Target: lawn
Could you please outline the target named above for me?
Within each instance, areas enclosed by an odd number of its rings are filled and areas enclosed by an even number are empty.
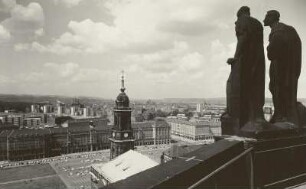
[[[0,189],[66,189],[66,187],[60,178],[56,175],[52,176],[54,177],[41,178],[43,179],[36,180],[32,180],[24,181],[8,184],[2,185],[0,183]]]
[[[56,173],[53,169],[49,164],[43,164],[39,165],[34,165],[26,166],[11,168],[0,169],[0,183],[19,180],[24,179],[29,179],[37,177],[41,177],[51,175],[56,175]]]

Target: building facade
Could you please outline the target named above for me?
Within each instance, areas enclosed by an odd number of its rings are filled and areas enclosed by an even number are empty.
[[[205,143],[210,143],[214,142],[214,136],[218,136],[221,135],[221,124],[210,121],[204,122],[192,122],[179,119],[175,119],[171,118],[166,121],[170,124],[171,128],[171,137],[174,139],[192,141],[201,141]]]
[[[170,144],[171,142],[170,131],[171,127],[170,126],[166,121],[165,119],[161,118],[156,118],[155,122],[153,126],[153,135],[154,145],[165,144]]]
[[[105,127],[103,126],[107,125],[107,119],[106,119],[102,117],[85,117],[87,118],[81,117],[73,117],[73,119],[67,121],[67,126],[70,127],[77,127],[87,125],[89,125],[90,122],[94,122],[93,123],[96,128],[101,127]]]
[[[156,118],[155,121],[137,122],[132,123],[132,125],[134,136],[135,142],[135,146],[149,145],[153,145],[170,144],[171,140],[170,133],[171,126],[166,122],[166,120],[162,118]]]
[[[199,102],[196,106],[196,112],[201,113],[202,112],[204,108],[204,104],[200,103]]]
[[[106,125],[90,129],[89,124],[85,124],[72,127],[60,128],[30,129],[20,129],[16,127],[10,129],[6,128],[0,131],[0,161],[7,160],[22,160],[56,156],[63,154],[110,149],[111,144],[109,138],[112,138],[112,126]],[[170,124],[163,120],[158,120],[136,123],[132,123],[133,136],[135,137],[135,146],[148,145],[156,145],[169,144],[171,140],[170,133]],[[27,146],[25,155],[23,147],[26,140]]]
[[[30,128],[34,128],[36,129],[40,127],[41,125],[42,127],[42,121],[41,117],[27,117],[29,118],[25,118],[24,121],[24,127]]]
[[[23,116],[19,115],[8,115],[6,118],[6,123],[10,123],[14,125],[14,126],[23,127],[24,121],[24,120]]]
[[[49,131],[40,129],[30,132],[29,129],[23,129],[19,130],[13,130],[9,132],[5,133],[1,133],[0,137],[1,142],[5,142],[6,145],[1,145],[0,153],[2,156],[3,160],[19,161],[21,160],[42,158],[51,156],[50,151],[49,145],[51,145],[51,139],[49,133]],[[6,137],[6,142],[4,141]]]

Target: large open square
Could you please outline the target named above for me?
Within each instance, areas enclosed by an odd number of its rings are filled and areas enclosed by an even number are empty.
[[[65,189],[66,187],[56,173],[49,164],[40,164],[38,165],[34,165],[17,167],[1,169],[0,172],[0,189],[54,189],[52,188],[59,189]]]
[[[110,159],[110,150],[103,150],[100,151],[77,153],[54,157],[34,160],[30,160],[12,163],[13,162],[8,162],[12,167],[0,169],[0,189],[50,189],[54,188],[59,189],[71,188],[76,189],[91,189],[92,185],[89,171],[92,164],[101,163],[107,163]],[[170,148],[171,145],[148,145],[146,146],[139,146],[135,147],[135,150],[149,157],[160,164],[160,157],[164,151]],[[22,166],[26,164],[35,164],[33,165]]]
[[[87,152],[67,155],[56,158],[50,158],[54,160],[49,162],[50,164],[56,172],[59,177],[61,178],[68,188],[81,189],[90,189],[92,184],[90,178],[91,177],[89,173],[91,164],[98,163],[105,163],[109,161],[110,154],[109,150],[101,150],[103,151]],[[155,161],[159,163],[162,152],[170,148],[170,145],[165,145],[157,146],[152,145],[148,146],[140,146],[136,147],[137,151],[149,157]]]

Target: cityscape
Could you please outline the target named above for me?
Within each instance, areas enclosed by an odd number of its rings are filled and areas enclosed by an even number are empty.
[[[66,104],[58,100],[54,104],[47,102],[27,103],[23,111],[17,111],[8,105],[1,113],[0,118],[1,131],[0,135],[1,141],[1,169],[14,168],[16,169],[31,165],[35,166],[49,164],[57,173],[61,179],[66,181],[65,186],[89,188],[93,185],[91,182],[97,183],[97,177],[91,175],[91,170],[97,162],[107,162],[111,159],[109,152],[111,143],[109,139],[112,134],[112,126],[114,123],[115,110],[113,110],[114,103],[106,102],[101,101],[101,105],[94,104],[88,105],[82,104],[82,100],[77,98],[71,98],[71,104]],[[135,147],[141,153],[146,155],[156,162],[160,163],[162,154],[165,153],[165,157],[168,161],[179,154],[173,154],[172,148],[176,148],[176,153],[181,153],[180,146],[189,146],[196,149],[201,145],[207,145],[213,143],[215,136],[221,136],[221,126],[220,117],[225,108],[224,104],[209,104],[204,101],[202,103],[170,102],[165,102],[150,100],[140,102],[132,102],[130,119]],[[14,183],[7,182],[9,187]],[[63,184],[59,184],[60,189]]]
[[[55,188],[98,188],[115,181],[107,180],[101,171],[101,167],[115,157],[110,154],[113,125],[118,124],[115,117],[122,117],[122,115],[116,115],[116,105],[124,92],[121,92],[115,101],[95,99],[98,104],[89,104],[88,99],[84,99],[87,104],[83,104],[81,98],[68,98],[71,102],[65,103],[52,97],[44,96],[45,100],[50,97],[50,101],[32,103],[28,102],[17,110],[16,104],[11,102],[3,106],[3,110],[0,114],[0,133],[1,149],[0,153],[1,169],[28,171],[39,169],[40,165],[43,172],[47,171],[46,182],[55,182],[59,184]],[[215,138],[222,135],[220,118],[226,108],[223,98],[219,99],[177,99],[137,101],[131,101],[129,121],[123,118],[124,122],[119,121],[121,125],[130,122],[134,145],[133,149],[140,153],[136,154],[141,162],[145,156],[154,165],[141,169],[144,170],[179,157],[204,145],[215,143]],[[19,181],[5,181],[5,176],[2,186],[10,188],[19,187],[25,183],[29,189],[34,186],[25,180]],[[266,120],[270,118],[273,113],[272,107],[268,105],[264,108]],[[2,99],[14,99],[14,95],[2,95]],[[35,102],[35,95],[30,99]],[[54,103],[50,102],[53,98]],[[122,179],[127,177],[123,175]],[[137,174],[137,170],[133,174]]]
[[[276,0],[255,2],[250,0],[191,1],[111,0],[0,0],[0,189],[105,189],[180,188],[282,188],[303,189],[306,184],[306,68],[303,63],[306,28],[302,18],[306,16],[305,3],[300,0]]]

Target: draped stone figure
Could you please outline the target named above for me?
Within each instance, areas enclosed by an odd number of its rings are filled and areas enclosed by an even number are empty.
[[[235,53],[234,58],[229,58],[227,62],[232,68],[231,73],[227,85],[227,111],[225,115],[237,119],[239,127],[241,127],[248,122],[264,122],[263,112],[265,79],[265,62],[263,42],[263,26],[258,20],[250,16],[250,11],[249,7],[243,6],[237,11],[237,19],[235,28],[237,40],[236,52]]]
[[[268,11],[264,20],[264,26],[271,26],[271,32],[269,36],[269,44],[267,48],[268,59],[271,61],[270,70],[270,78],[269,89],[272,94],[273,98],[273,102],[275,109],[274,115],[271,120],[272,123],[279,122],[289,122],[293,123],[297,125],[299,124],[298,112],[297,107],[297,95],[298,79],[300,75],[301,69],[301,41],[297,32],[293,27],[280,22],[279,23],[280,14],[277,10]]]

